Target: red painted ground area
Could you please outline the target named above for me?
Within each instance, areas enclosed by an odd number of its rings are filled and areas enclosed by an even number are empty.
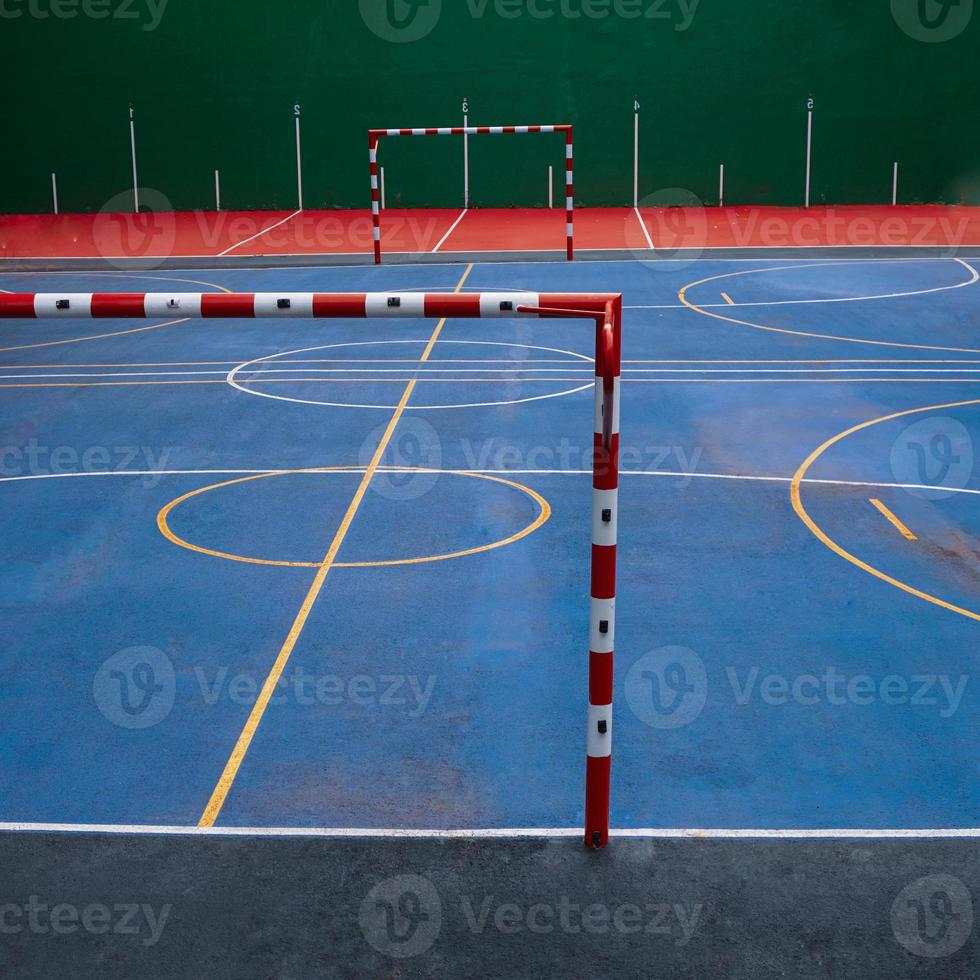
[[[808,209],[742,206],[698,209],[640,209],[645,224],[657,248],[704,247],[921,246],[949,246],[980,245],[980,207],[920,205],[891,207],[871,206],[827,206]]]
[[[367,211],[305,211],[298,214],[287,212],[187,212],[152,214],[0,215],[0,258],[106,258],[193,257],[231,255],[370,255],[372,248],[372,223]],[[644,253],[652,244],[663,251],[679,248],[857,246],[980,246],[980,208],[943,206],[777,208],[740,206],[697,209],[640,209],[643,226],[632,208],[577,209],[575,220],[575,249],[627,249]],[[446,237],[461,212],[454,209],[436,210],[387,210],[381,215],[383,251],[390,253],[457,252],[564,250],[565,217],[563,209],[470,210]]]

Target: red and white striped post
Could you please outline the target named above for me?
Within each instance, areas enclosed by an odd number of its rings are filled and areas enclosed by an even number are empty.
[[[369,152],[371,191],[371,198],[373,229],[373,240],[375,264],[381,264],[380,215],[378,168],[377,154],[378,150],[378,139],[373,130],[369,134]]]
[[[572,261],[574,254],[574,197],[573,193],[574,185],[573,180],[574,176],[573,157],[573,128],[569,125],[565,131],[566,137],[566,255],[568,261]]]
[[[379,318],[389,317],[460,318],[566,317],[594,319],[596,326],[594,431],[588,722],[585,806],[585,844],[595,849],[607,844],[609,830],[617,521],[622,309],[620,294],[542,294],[530,292],[456,293],[266,293],[86,293],[0,294],[0,319],[173,317],[194,318]]]
[[[620,320],[621,304],[618,299],[609,301],[603,318],[597,319],[593,481],[590,623],[589,708],[587,746],[585,844],[590,847],[602,847],[607,843],[609,828],[616,572],[621,351]]]
[[[479,127],[409,128],[369,129],[369,159],[371,175],[372,211],[375,264],[381,264],[380,208],[379,199],[377,154],[380,138],[386,136],[452,136],[553,133],[564,133],[566,144],[566,256],[570,262],[574,257],[574,203],[573,126],[568,124],[545,125]]]

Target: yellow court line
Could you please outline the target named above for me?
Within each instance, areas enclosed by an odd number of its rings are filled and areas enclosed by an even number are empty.
[[[901,533],[903,537],[910,541],[917,541],[917,537],[883,502],[876,498],[869,498],[869,502]]]
[[[0,352],[5,352],[49,347],[110,338],[154,330],[187,322],[187,317],[182,319],[130,329],[89,336],[14,346],[0,347]]]
[[[736,305],[727,292],[721,291],[721,295],[729,305]]]
[[[732,323],[770,332],[851,343],[909,349],[929,350],[964,353],[980,353],[980,349],[951,347],[921,344],[903,343],[833,335],[782,328],[761,324],[724,315],[702,307],[688,300],[686,294],[689,289],[721,280],[749,274],[773,272],[819,267],[826,263],[816,263],[807,265],[785,266],[744,270],[712,276],[687,284],[678,291],[678,299],[685,306],[700,314]]]
[[[538,514],[530,524],[504,539],[453,552],[412,558],[351,562],[333,561],[334,568],[356,568],[406,566],[467,557],[509,545],[533,533],[550,518],[551,509],[546,499],[532,489],[517,482],[493,475],[464,470],[438,470],[414,467],[388,467],[384,471],[445,475],[456,475],[492,481],[522,491],[538,505]],[[205,493],[242,483],[274,477],[302,474],[327,474],[338,471],[345,474],[363,472],[361,468],[336,466],[278,471],[242,477],[202,487],[179,496],[165,505],[157,515],[158,530],[170,541],[178,546],[207,556],[250,564],[281,567],[320,568],[320,562],[291,561],[256,558],[202,547],[178,536],[169,526],[169,517],[173,510],[188,500]]]
[[[284,642],[199,821],[200,828],[213,826],[224,804],[268,705],[336,557],[417,383],[413,379],[407,385],[379,442],[298,612]],[[419,361],[427,361],[446,321],[444,317],[437,324]],[[459,293],[473,268],[470,262],[457,284],[454,292]]]
[[[910,415],[980,404],[980,400],[970,400],[905,410],[861,423],[841,432],[827,440],[810,454],[799,467],[791,480],[790,493],[793,509],[809,530],[830,550],[862,570],[911,595],[950,611],[979,622],[980,615],[917,589],[890,576],[853,555],[828,536],[812,518],[802,503],[800,486],[808,471],[824,452],[838,442],[857,432],[875,425]]]

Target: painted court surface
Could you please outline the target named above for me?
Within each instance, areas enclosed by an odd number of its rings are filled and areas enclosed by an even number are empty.
[[[421,321],[60,321],[5,321],[0,366],[3,621],[0,823],[428,829],[580,828],[587,664],[594,326],[568,320],[447,320],[423,362],[435,325]],[[414,267],[2,274],[4,291],[447,290],[622,291],[625,305],[612,822],[613,828],[964,829],[976,825],[978,703],[971,682],[978,622],[975,446],[980,380],[977,257],[819,258],[425,265]],[[392,420],[395,434],[352,519],[344,520],[376,446]],[[285,654],[281,685],[256,718],[256,693]],[[310,602],[311,583],[340,529],[337,559]]]

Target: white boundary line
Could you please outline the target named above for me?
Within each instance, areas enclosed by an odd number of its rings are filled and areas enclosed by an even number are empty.
[[[639,223],[648,247],[651,250],[655,250],[654,244],[639,210],[637,206],[634,206],[633,210]]]
[[[240,469],[118,470],[34,474],[0,477],[0,483],[91,477],[130,477],[192,475],[248,475],[252,474],[285,475],[297,472],[323,472],[329,474],[354,474],[363,472],[364,467],[327,468],[314,466],[285,469],[275,468]],[[627,476],[690,479],[707,479],[790,484],[794,478],[779,476],[708,473],[657,470],[645,471],[620,470],[620,475]],[[885,482],[803,478],[800,484],[869,488],[928,490],[954,494],[980,495],[980,489],[920,484],[909,484]],[[592,470],[471,468],[455,469],[420,468],[413,468],[415,472],[451,475],[476,474],[526,476],[581,476],[592,475]],[[402,472],[404,468],[379,465],[378,472]]]
[[[300,208],[273,225],[266,228],[252,236],[236,243],[214,257],[221,257],[227,255],[232,251],[252,241],[261,237],[268,232],[284,224],[301,213],[303,209]],[[87,272],[89,276],[94,274],[91,272]]]
[[[435,246],[432,250],[430,254],[433,254],[439,251],[441,247],[448,239],[459,224],[468,212],[469,208],[464,208],[443,237]]]
[[[583,833],[581,828],[464,828],[442,829],[386,828],[248,827],[203,827],[182,825],[97,824],[8,822],[0,824],[0,833],[84,833],[208,837],[284,837],[449,839],[492,839],[578,837]],[[980,838],[980,828],[829,828],[825,829],[795,828],[766,829],[748,828],[701,829],[697,828],[626,828],[610,831],[610,838],[690,839],[768,839],[783,840],[806,839],[901,839]]]
[[[236,272],[244,268],[251,272],[315,271],[321,274],[348,272],[353,269],[362,270],[366,267],[362,262],[348,265],[335,264],[320,267],[309,265],[278,265],[249,267],[174,267],[161,270],[167,272],[198,273],[221,273]],[[868,257],[833,258],[782,256],[771,261],[806,263],[814,266],[833,263],[848,264],[878,262],[900,263],[958,260],[980,261],[980,254],[964,256],[933,256],[927,255],[902,258]],[[0,276],[30,276],[83,275],[87,277],[127,275],[131,278],[143,278],[135,274],[139,270],[119,270],[114,268],[75,270],[7,270],[0,268]],[[696,258],[657,258],[658,265],[679,264],[687,268],[699,261],[709,261],[717,264],[730,263],[752,263],[771,260],[749,257],[714,258],[708,255]],[[625,253],[623,258],[612,260],[581,258],[575,260],[578,265],[597,264],[613,267],[620,263],[635,266],[636,260],[627,256],[628,248],[616,249],[585,249],[593,252],[618,251]],[[496,267],[511,265],[532,265],[537,268],[552,265],[567,267],[567,260],[500,260],[491,264]],[[75,261],[79,259],[125,259],[133,256],[77,256],[46,256],[34,257],[46,261]],[[368,253],[311,253],[300,257],[325,258],[347,257],[363,259]],[[424,268],[458,268],[465,260],[448,260],[444,263],[426,262]],[[149,258],[200,259],[220,257],[209,253],[195,255],[156,256]],[[875,246],[890,249],[916,248],[921,246]],[[773,246],[737,246],[740,251]],[[825,248],[865,248],[869,246],[821,246]],[[980,243],[972,244],[958,247],[980,249]],[[288,258],[299,257],[298,253],[290,253],[279,257]],[[529,253],[558,250],[525,250]],[[712,246],[701,250],[710,252],[716,248]],[[718,246],[717,250],[733,248],[729,246]],[[938,250],[947,246],[926,246]],[[419,268],[406,264],[404,268]],[[455,253],[441,252],[447,256]],[[481,254],[473,252],[461,254]]]
[[[507,382],[560,380],[535,375],[579,373],[586,377],[594,377],[594,370],[589,365],[577,366],[576,362],[568,361],[575,366],[563,368],[482,368],[460,367],[414,369],[405,365],[398,368],[371,367],[270,369],[254,370],[244,384],[261,383],[262,379],[255,375],[315,375],[325,382],[333,380],[332,375],[344,375],[339,381],[359,381],[358,374],[406,374],[423,379],[427,376],[460,375],[449,380],[464,384],[469,381],[493,381],[469,376],[485,374],[516,376],[499,379]],[[707,375],[768,375],[859,374],[957,374],[980,375],[980,367],[966,368],[907,368],[868,367],[864,368],[828,368],[796,369],[774,368],[730,369],[624,368],[623,381],[648,379],[631,379],[628,374]],[[28,381],[32,380],[215,376],[227,379],[226,370],[201,370],[197,371],[125,371],[88,373],[0,374],[0,380]]]

